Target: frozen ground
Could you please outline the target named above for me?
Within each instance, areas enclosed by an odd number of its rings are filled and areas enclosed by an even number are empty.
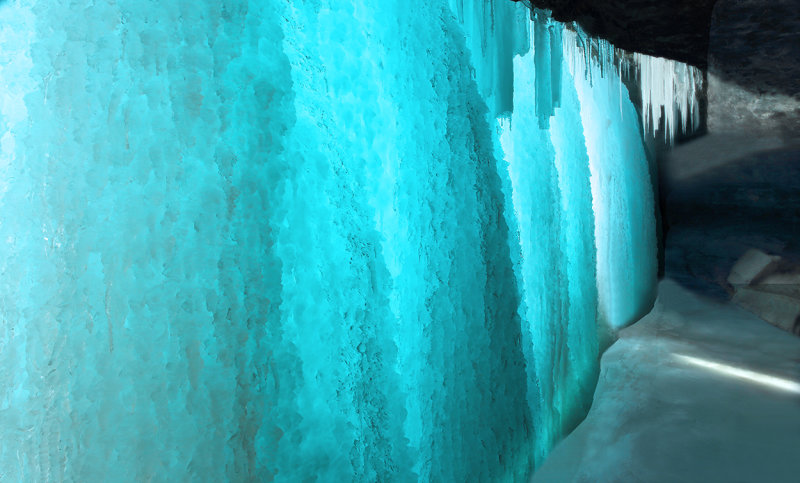
[[[537,482],[619,482],[623,481],[672,482],[796,482],[800,471],[797,449],[800,442],[800,339],[773,327],[734,305],[699,297],[667,278],[660,283],[658,299],[652,312],[638,323],[622,331],[619,339],[602,357],[600,378],[592,407],[586,420],[556,448],[533,478]]]

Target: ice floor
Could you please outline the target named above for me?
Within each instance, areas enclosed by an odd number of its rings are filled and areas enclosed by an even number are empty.
[[[532,479],[536,482],[616,482],[629,481],[666,482],[796,482],[800,469],[797,451],[800,434],[800,339],[770,325],[734,305],[700,297],[667,278],[660,283],[658,300],[652,312],[638,323],[622,331],[619,339],[602,357],[600,378],[592,407],[586,420],[556,448]]]

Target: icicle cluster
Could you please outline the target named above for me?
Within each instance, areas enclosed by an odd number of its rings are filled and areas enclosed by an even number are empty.
[[[564,32],[564,50],[573,75],[582,75],[591,81],[594,75],[605,76],[609,69],[615,69],[621,78],[630,78],[632,72],[636,75],[641,92],[642,105],[641,110],[643,132],[654,137],[661,124],[662,118],[665,141],[671,145],[679,131],[685,134],[698,129],[700,123],[698,93],[702,88],[703,77],[699,69],[680,62],[639,53],[631,54],[616,48],[606,40],[590,38],[578,27],[574,25]]]
[[[665,137],[668,143],[672,143],[679,129],[684,133],[696,130],[699,126],[699,107],[697,93],[701,87],[702,75],[698,68],[676,61],[637,53],[632,57],[638,71],[642,98],[642,119],[645,132],[655,132],[663,117]],[[680,127],[677,123],[677,119],[681,120]]]

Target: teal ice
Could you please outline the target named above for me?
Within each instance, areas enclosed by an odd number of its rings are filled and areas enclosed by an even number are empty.
[[[587,52],[601,44],[508,0],[50,0],[6,0],[0,6],[0,465],[2,481],[34,481],[521,482],[588,410],[598,373],[599,356],[616,330],[635,320],[652,302],[656,273],[655,210],[642,124],[609,51]]]

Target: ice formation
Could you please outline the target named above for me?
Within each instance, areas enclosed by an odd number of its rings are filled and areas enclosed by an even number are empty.
[[[645,132],[651,132],[657,130],[661,119],[664,124],[663,130],[667,142],[671,143],[678,132],[689,133],[698,129],[700,122],[700,112],[698,95],[702,85],[702,73],[695,67],[668,59],[653,57],[638,53],[633,53],[633,60],[640,75],[641,98],[643,103],[642,112],[642,119]]]
[[[530,24],[531,45],[526,55],[514,59],[514,111],[510,118],[502,121],[500,139],[511,182],[513,209],[508,209],[509,225],[518,227],[520,257],[516,267],[524,298],[521,313],[529,379],[528,397],[534,422],[537,464],[558,439],[587,412],[597,374],[599,353],[610,332],[634,321],[652,300],[656,275],[655,216],[648,161],[644,149],[635,110],[616,71],[604,68],[603,59],[592,58],[583,48],[584,43],[558,23],[540,14]]]
[[[0,4],[0,143],[0,478],[16,481],[258,480],[263,481],[521,481],[587,409],[597,375],[598,356],[609,331],[631,322],[648,303],[655,279],[654,210],[639,119],[618,74],[590,55],[571,31],[510,1],[423,0],[415,3],[381,0],[224,0],[212,1],[96,0],[91,2],[11,0]]]

